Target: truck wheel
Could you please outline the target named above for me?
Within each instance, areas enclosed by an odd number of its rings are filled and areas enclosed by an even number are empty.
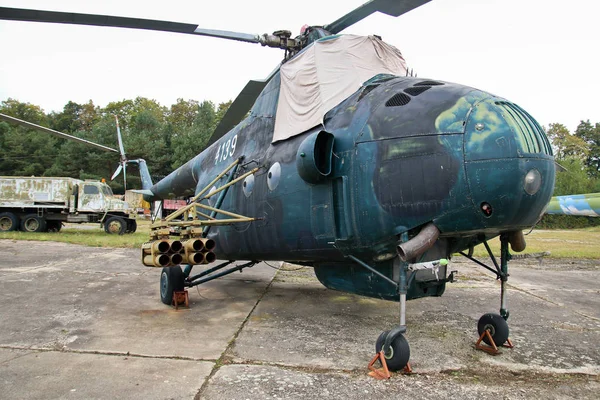
[[[132,219],[128,220],[127,221],[127,229],[125,233],[132,233],[136,232],[137,228],[137,224],[136,220]]]
[[[21,230],[25,232],[42,232],[46,231],[46,220],[42,217],[35,214],[29,214],[22,218],[21,223]]]
[[[126,230],[127,225],[124,219],[120,217],[114,216],[107,219],[104,225],[105,232],[109,234],[115,234],[122,235]]]
[[[62,222],[60,221],[47,221],[47,231],[50,232],[58,232],[61,230],[62,226]]]
[[[13,231],[17,230],[19,224],[19,220],[18,219],[13,213],[9,212],[2,212],[4,213],[0,213],[0,232],[4,232]]]

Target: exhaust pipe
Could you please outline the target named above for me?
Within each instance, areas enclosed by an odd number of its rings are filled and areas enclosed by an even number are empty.
[[[420,232],[413,238],[408,241],[397,246],[397,251],[401,260],[406,261],[418,257],[434,245],[440,234],[440,232],[434,224],[430,222],[422,228]]]
[[[514,252],[520,252],[524,251],[526,247],[526,243],[523,232],[521,230],[517,231],[510,232],[509,231],[508,238],[511,248]]]

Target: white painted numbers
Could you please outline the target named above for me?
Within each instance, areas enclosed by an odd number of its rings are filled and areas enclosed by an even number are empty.
[[[215,165],[221,161],[225,161],[228,157],[232,157],[235,151],[237,142],[237,133],[234,137],[228,140],[224,143],[220,144],[217,150],[215,158]]]

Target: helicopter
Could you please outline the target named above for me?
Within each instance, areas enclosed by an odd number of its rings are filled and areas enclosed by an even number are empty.
[[[509,251],[521,252],[526,246],[522,231],[534,225],[545,211],[554,189],[555,168],[552,149],[542,127],[529,113],[511,101],[471,87],[435,79],[412,76],[400,51],[378,37],[341,34],[346,28],[378,11],[397,18],[430,0],[373,0],[323,26],[306,26],[297,37],[285,30],[260,35],[204,29],[196,25],[153,20],[0,7],[0,19],[128,28],[183,33],[252,43],[283,50],[283,61],[266,79],[250,81],[231,105],[212,136],[205,150],[163,179],[153,184],[144,161],[139,163],[144,197],[149,201],[178,197],[191,197],[182,222],[160,221],[153,228],[152,240],[142,247],[142,260],[146,266],[161,267],[161,301],[170,305],[174,293],[272,259],[313,267],[318,280],[327,288],[399,302],[399,325],[381,333],[374,346],[381,362],[394,372],[408,367],[411,349],[405,337],[407,300],[443,294],[447,283],[455,279],[448,260],[458,252],[492,272],[501,282],[499,313],[485,313],[477,322],[480,338],[493,347],[509,343],[507,290]],[[209,252],[226,261],[192,276],[193,265],[206,264]],[[472,257],[472,248],[482,243],[494,265],[490,266]],[[487,241],[499,236],[501,245],[499,261],[493,254]],[[184,227],[184,240],[171,239],[172,227]],[[226,268],[235,260],[251,261]],[[203,253],[197,262],[190,257]]]

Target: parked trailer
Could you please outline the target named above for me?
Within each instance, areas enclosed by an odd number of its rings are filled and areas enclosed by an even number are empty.
[[[8,231],[21,230],[27,232],[34,232],[59,231],[64,222],[75,223],[100,223],[106,232],[113,234],[134,233],[138,227],[136,221],[130,214],[129,203],[115,198],[109,186],[103,182],[82,180],[60,177],[0,177],[0,231]]]

